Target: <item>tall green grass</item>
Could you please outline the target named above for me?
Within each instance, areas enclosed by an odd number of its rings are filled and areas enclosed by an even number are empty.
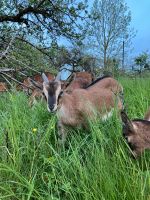
[[[105,123],[99,122],[90,125],[90,131],[75,129],[77,130],[70,129],[66,144],[66,148],[59,148],[56,140],[57,131],[55,127],[56,120],[56,116],[48,113],[45,104],[40,102],[35,105],[31,108],[28,105],[28,100],[24,93],[12,92],[0,96],[0,188],[0,199],[13,200],[65,200],[131,200],[146,200],[150,199],[150,155],[148,151],[138,160],[134,160],[131,156],[131,152],[122,136],[121,129],[122,129],[120,120],[116,114]],[[150,80],[146,79],[119,79],[124,87],[125,102],[128,115],[132,118],[142,118],[150,103]]]

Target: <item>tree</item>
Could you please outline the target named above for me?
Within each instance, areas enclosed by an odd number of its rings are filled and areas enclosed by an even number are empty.
[[[93,56],[82,50],[82,46],[81,45],[77,46],[78,45],[74,46],[70,49],[68,50],[68,54],[69,56],[67,62],[68,60],[68,64],[72,65],[73,72],[74,71],[83,70],[94,73],[94,71],[96,67],[96,58]]]
[[[150,69],[149,64],[149,55],[145,52],[144,52],[138,56],[134,59],[135,64],[138,66],[138,70],[137,68],[133,70],[140,72],[138,73],[141,74],[143,70],[144,71],[146,69]]]
[[[123,42],[126,46],[125,47],[130,46],[129,44],[133,35],[133,31],[129,28],[131,20],[131,14],[127,6],[124,2],[124,0],[95,0],[91,11],[91,26],[90,30],[91,34],[96,40],[96,42],[100,56],[103,60],[103,67],[107,69],[107,60],[112,57],[120,56],[120,54],[122,50]]]
[[[42,51],[42,47],[47,47],[51,45],[51,41],[57,38],[64,37],[71,39],[77,39],[81,38],[83,30],[82,27],[82,21],[85,17],[86,10],[86,6],[85,2],[76,0],[69,1],[63,0],[30,0],[2,0],[0,3],[0,28],[2,33],[1,38],[5,41],[5,35],[9,35],[6,33],[9,32],[11,36],[15,35],[21,40],[33,46],[38,47],[38,49]],[[38,46],[41,45],[41,48]]]
[[[22,64],[34,67],[36,67],[36,61],[40,61],[40,57],[43,62],[43,66],[47,66],[49,61],[49,67],[54,66],[55,62],[54,56],[56,55],[56,50],[58,47],[53,46],[53,41],[56,41],[62,37],[72,40],[77,40],[82,37],[83,33],[82,24],[83,26],[82,20],[85,19],[86,7],[86,3],[81,0],[74,0],[70,1],[62,0],[2,0],[0,3],[0,27],[1,31],[0,40],[0,66],[6,66],[4,67],[15,66],[22,66]],[[39,69],[42,62],[39,62],[37,65]],[[11,59],[16,59],[17,61],[13,62],[15,61]]]
[[[48,0],[25,0],[21,1],[17,0],[2,0],[0,10],[0,23],[9,23],[9,25],[20,28],[20,25],[24,30],[24,34],[32,34],[30,35],[35,36],[40,40],[44,40],[45,34],[48,34],[48,36],[55,37],[60,36],[64,36],[68,38],[77,38],[80,36],[81,24],[78,19],[84,19],[82,12],[86,8],[85,4],[81,1],[74,0],[70,1],[62,0],[52,0],[54,1]]]

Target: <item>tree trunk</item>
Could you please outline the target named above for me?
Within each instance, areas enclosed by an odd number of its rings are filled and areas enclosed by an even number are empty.
[[[104,66],[103,66],[106,71],[107,69],[107,50],[105,46],[104,51]]]

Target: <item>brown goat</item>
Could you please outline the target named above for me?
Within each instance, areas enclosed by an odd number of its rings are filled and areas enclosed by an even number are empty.
[[[43,91],[46,97],[47,101],[47,108],[49,112],[53,112],[58,109],[57,113],[58,119],[59,135],[61,138],[61,142],[64,143],[66,136],[65,127],[68,126],[74,127],[81,126],[87,127],[87,120],[94,120],[97,115],[103,120],[105,120],[112,115],[112,113],[115,107],[119,109],[123,108],[122,102],[118,95],[117,95],[120,85],[115,79],[114,82],[119,86],[114,86],[112,91],[111,84],[109,89],[107,81],[110,82],[110,77],[104,77],[97,80],[86,89],[77,89],[73,90],[70,94],[61,91],[61,85],[60,81],[56,80],[51,82],[50,83],[47,78],[43,73],[43,80],[44,78],[43,87]],[[105,84],[102,84],[104,80]],[[101,87],[101,83],[102,85],[104,87]],[[114,90],[117,88],[117,91]],[[122,92],[122,87],[121,90]]]
[[[75,72],[77,73],[73,73],[66,81],[62,81],[61,79],[61,89],[66,91],[68,93],[72,92],[75,89],[80,88],[84,88],[88,86],[92,81],[93,79],[91,74],[87,72]],[[34,80],[34,86],[30,79],[28,79],[28,82],[30,82],[30,86],[32,85],[34,88],[32,92],[32,94],[29,101],[29,105],[31,106],[35,100],[35,99],[41,97],[39,98],[44,99],[43,96],[43,91],[39,88],[43,88],[42,87],[43,78],[41,83],[41,78],[40,81],[37,81],[37,77],[35,82]],[[50,75],[48,78],[49,82],[50,81],[54,80],[54,78],[51,79]],[[45,74],[46,76],[48,75],[46,74]],[[35,81],[35,78],[34,79]]]
[[[133,155],[136,159],[139,155],[141,155],[144,150],[146,149],[150,149],[150,121],[139,119],[130,120],[124,111],[121,112],[121,116],[123,123],[123,135],[127,141],[133,153]]]
[[[43,101],[44,98],[45,100],[43,92],[42,93],[41,89],[36,88],[32,90],[32,93],[30,97],[29,98],[29,106],[33,106],[33,104],[35,104],[37,99],[39,99]]]
[[[69,93],[73,91],[74,89],[81,88],[86,88],[93,80],[93,75],[91,73],[85,72],[77,72],[73,74],[73,79],[66,89],[65,88],[65,92]]]
[[[23,83],[25,86],[21,86],[24,92],[25,92],[30,95],[30,98],[29,98],[29,105],[32,106],[34,103],[36,99],[40,99],[43,100],[44,99],[44,95],[43,95],[42,89],[41,87],[43,82],[42,76],[40,74],[37,74],[35,75],[30,78],[30,77],[27,78],[23,81]],[[48,72],[45,72],[46,76],[47,76],[49,81],[51,81],[55,79],[55,76],[52,74]],[[36,83],[36,85],[35,84],[33,84],[33,82],[30,81],[33,80]],[[31,92],[30,89],[28,87],[30,87],[31,88]],[[27,86],[26,88],[25,86]]]
[[[92,82],[90,85],[89,84],[87,88],[86,86],[87,91],[89,87],[90,88],[94,86],[96,82],[100,80],[100,82],[101,80],[100,85],[101,90],[102,88],[107,89],[111,91],[115,94],[119,94],[123,95],[123,88],[121,84],[116,80],[110,76],[106,76],[108,75],[101,77]]]
[[[8,88],[5,82],[0,82],[0,92],[4,92],[8,90]]]

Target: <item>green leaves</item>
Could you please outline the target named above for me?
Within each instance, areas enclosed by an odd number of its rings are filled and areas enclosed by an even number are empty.
[[[3,13],[4,12],[0,13],[0,22],[7,22],[18,23],[26,25],[27,32],[32,34],[32,30],[36,27],[40,26],[42,31],[47,30],[52,34],[54,33],[59,36],[62,35],[66,37],[72,38],[76,37],[76,33],[80,32],[78,25],[80,24],[80,20],[79,19],[83,18],[82,11],[86,8],[85,4],[81,1],[77,3],[77,1],[75,0],[71,2],[63,0],[62,1],[56,0],[58,1],[49,1],[47,0],[43,1],[39,1],[31,0],[20,4],[22,3],[15,3],[15,1],[11,1],[11,7],[7,4],[2,4],[2,8],[6,7],[7,12]],[[70,28],[64,30],[62,26],[66,26],[66,25]],[[10,12],[10,11],[12,7],[13,12]],[[35,28],[35,33],[38,32]],[[71,31],[72,29],[71,34],[70,33],[70,29]]]
[[[135,62],[136,64],[141,66],[145,65],[148,61],[149,55],[145,52],[141,54],[135,58]]]

